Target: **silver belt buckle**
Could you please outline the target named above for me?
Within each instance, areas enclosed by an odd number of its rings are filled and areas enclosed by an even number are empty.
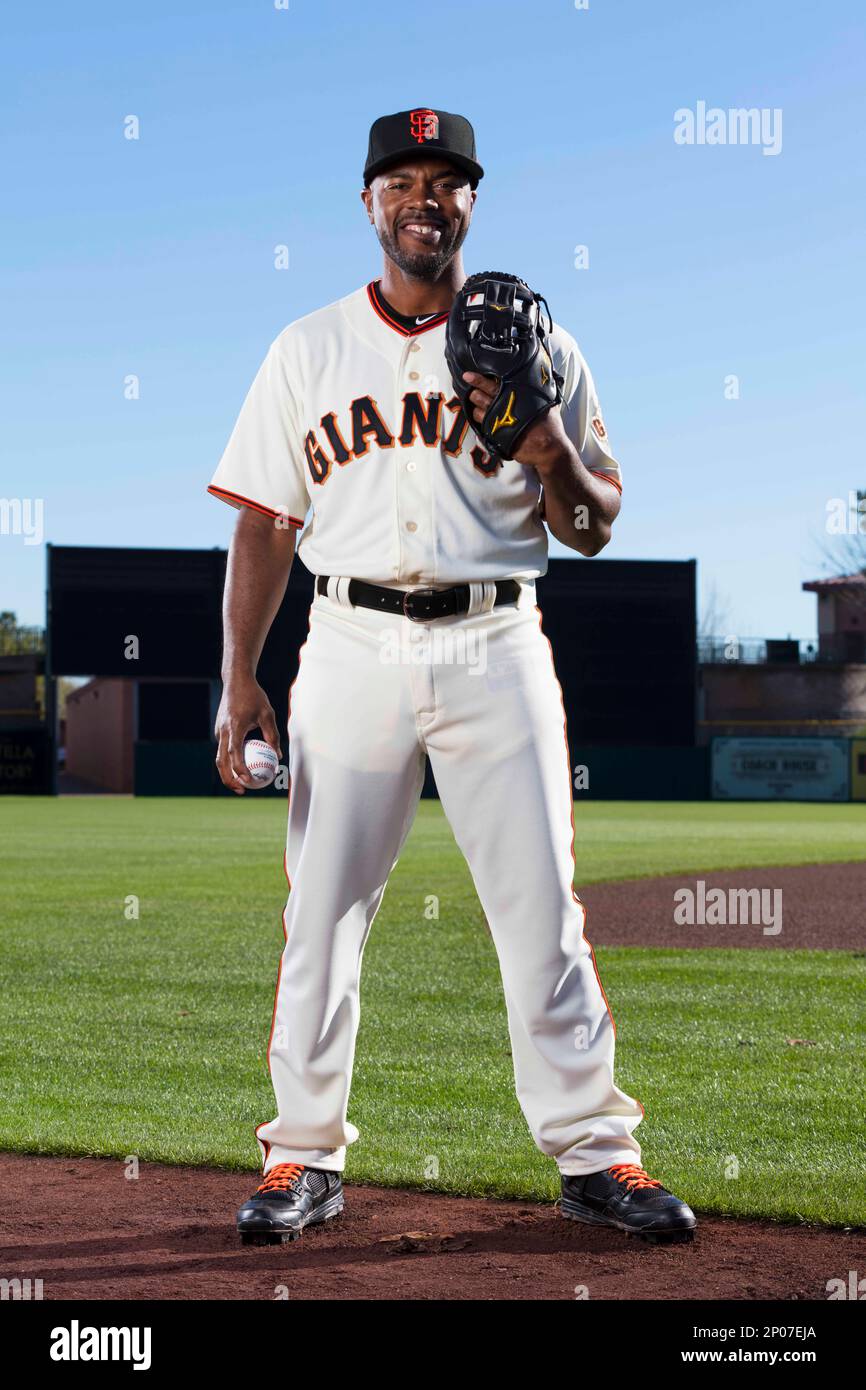
[[[434,619],[430,617],[415,616],[410,610],[411,600],[422,596],[426,597],[435,594],[437,590],[430,588],[425,588],[412,591],[406,591],[403,598],[403,615],[412,622],[428,622]]]

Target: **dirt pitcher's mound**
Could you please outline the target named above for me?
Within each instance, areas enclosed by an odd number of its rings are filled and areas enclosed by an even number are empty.
[[[697,947],[746,947],[866,950],[866,863],[859,862],[668,876],[628,881],[596,883],[578,891],[587,909],[587,935],[594,946],[615,945],[682,948]]]
[[[30,1281],[30,1296],[47,1299],[480,1300],[766,1299],[827,1300],[827,1282],[866,1268],[866,1235],[720,1218],[702,1218],[694,1244],[663,1248],[564,1220],[552,1206],[446,1197],[430,1193],[348,1186],[345,1214],[284,1247],[242,1248],[233,1229],[234,1211],[259,1182],[253,1175],[142,1163],[137,1181],[126,1180],[120,1161],[37,1157],[0,1154],[0,1180],[4,1193],[0,1223],[0,1279]]]

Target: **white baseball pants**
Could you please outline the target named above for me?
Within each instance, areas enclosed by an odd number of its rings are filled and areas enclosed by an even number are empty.
[[[567,1174],[584,1174],[641,1158],[634,1134],[644,1108],[613,1084],[615,1029],[584,928],[585,910],[573,890],[573,807],[562,698],[531,584],[522,584],[519,603],[492,609],[493,585],[474,584],[471,613],[426,623],[348,605],[345,580],[330,579],[328,595],[316,595],[289,707],[290,787],[286,864],[290,892],[284,915],[285,945],[280,966],[268,1054],[278,1116],[257,1128],[266,1172],[282,1161],[342,1171],[346,1146],[359,1136],[347,1116],[359,1010],[359,982],[364,945],[390,875],[415,815],[428,754],[445,814],[468,865],[497,950],[504,987],[517,1095],[535,1142]]]

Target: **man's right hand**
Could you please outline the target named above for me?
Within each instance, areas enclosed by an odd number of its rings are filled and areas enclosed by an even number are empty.
[[[243,795],[245,790],[253,788],[257,785],[246,767],[244,757],[244,741],[251,729],[258,727],[264,740],[273,748],[279,761],[281,750],[275,715],[265,693],[253,676],[226,679],[216,721],[215,732],[219,742],[216,763],[223,784],[238,795]]]

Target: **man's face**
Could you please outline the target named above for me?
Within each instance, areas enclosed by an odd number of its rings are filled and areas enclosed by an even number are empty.
[[[439,277],[458,251],[468,232],[476,196],[465,174],[445,160],[429,157],[401,161],[374,178],[370,187],[362,190],[362,198],[385,254],[405,273],[415,278],[433,281]]]

